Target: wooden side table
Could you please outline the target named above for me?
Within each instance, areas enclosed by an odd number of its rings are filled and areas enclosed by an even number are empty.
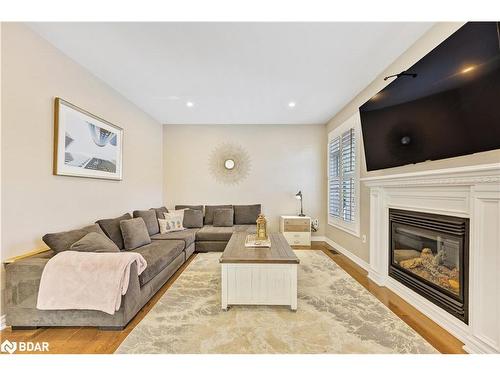
[[[306,216],[280,216],[280,231],[284,236],[289,244],[292,246],[311,246],[311,218]]]

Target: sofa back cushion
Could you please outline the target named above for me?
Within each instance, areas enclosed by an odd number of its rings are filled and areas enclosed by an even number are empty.
[[[206,207],[205,205],[205,215],[204,224],[207,225],[212,225],[213,223],[214,214],[215,210],[220,209],[228,208],[230,209],[234,207],[231,205],[215,205],[211,206],[207,205]]]
[[[71,245],[70,250],[84,252],[118,252],[120,251],[116,244],[111,240],[103,233],[98,233],[93,232],[86,234],[83,238]]]
[[[203,212],[203,205],[176,205],[175,208],[175,210],[189,209],[194,210],[199,210]]]
[[[42,239],[47,246],[52,250],[56,252],[60,252],[65,251],[70,249],[71,245],[83,238],[86,235],[91,232],[96,233],[104,234],[102,230],[98,224],[92,224],[94,225],[87,226],[80,229],[55,233],[49,233],[44,235]]]
[[[124,246],[125,250],[132,250],[144,245],[150,244],[151,240],[145,223],[142,217],[132,219],[120,221],[120,227],[123,237]]]
[[[256,204],[252,205],[234,205],[234,225],[251,224],[256,224],[257,217],[261,212],[261,204]]]
[[[161,207],[156,208],[152,208],[150,209],[156,211],[157,219],[163,219],[164,217],[164,213],[168,213],[169,212],[167,208],[163,206]]]
[[[199,210],[188,209],[184,211],[184,213],[183,224],[184,228],[199,228],[203,227],[203,211]]]
[[[159,233],[159,227],[157,214],[155,210],[151,209],[149,210],[137,210],[133,212],[133,217],[136,218],[141,217],[144,221],[146,225],[149,235],[151,236]]]
[[[234,218],[234,212],[232,208],[226,208],[222,209],[216,209],[214,212],[213,226],[216,227],[231,227],[233,226]]]
[[[101,227],[101,228],[106,235],[117,245],[120,250],[124,249],[124,244],[121,230],[120,225],[120,221],[124,220],[128,220],[132,218],[130,214],[127,213],[119,217],[108,219],[102,219],[95,222]]]

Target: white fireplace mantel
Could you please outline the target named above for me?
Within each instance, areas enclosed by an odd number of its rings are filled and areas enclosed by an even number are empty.
[[[386,286],[465,343],[464,350],[473,353],[500,353],[500,163],[364,178],[360,180],[370,188],[370,257],[369,278],[379,285]],[[447,312],[392,278],[388,276],[389,263],[389,208],[395,208],[470,218],[469,269],[469,325],[465,324]]]

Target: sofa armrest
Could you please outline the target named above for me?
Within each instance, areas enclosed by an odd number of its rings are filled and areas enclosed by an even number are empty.
[[[43,270],[50,258],[46,258],[32,257],[24,259],[5,265],[5,276],[6,280],[5,293],[5,302],[7,307],[35,308],[36,306],[39,287]]]

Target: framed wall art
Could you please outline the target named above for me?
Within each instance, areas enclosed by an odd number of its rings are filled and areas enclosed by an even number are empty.
[[[58,175],[118,180],[122,180],[122,163],[123,129],[112,124],[60,98],[55,98],[54,129],[54,174]]]

